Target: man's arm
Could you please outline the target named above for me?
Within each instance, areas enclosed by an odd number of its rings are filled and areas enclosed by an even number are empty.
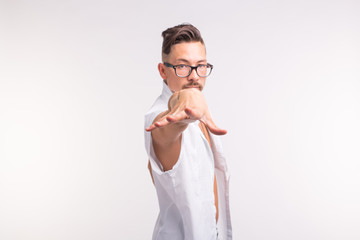
[[[155,119],[152,125],[145,129],[148,131],[152,131],[152,135],[154,150],[157,157],[161,163],[165,171],[170,170],[176,163],[180,154],[182,133],[187,127],[189,123],[199,120],[203,122],[209,130],[211,132],[218,135],[226,134],[226,130],[221,129],[216,126],[211,117],[204,97],[200,91],[196,89],[185,89],[178,92],[175,92],[169,100],[168,106],[168,110],[158,115]]]

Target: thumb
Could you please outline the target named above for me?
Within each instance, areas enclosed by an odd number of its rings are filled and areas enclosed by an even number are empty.
[[[216,135],[224,135],[228,132],[226,131],[228,130],[222,129],[216,126],[212,119],[207,119],[209,120],[203,121],[204,123],[207,127],[210,132]]]

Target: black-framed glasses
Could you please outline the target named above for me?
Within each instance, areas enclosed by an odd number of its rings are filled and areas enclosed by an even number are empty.
[[[199,64],[199,65],[194,67],[189,65],[182,64],[178,65],[173,65],[169,63],[165,62],[164,61],[164,65],[167,67],[171,67],[175,70],[175,74],[179,77],[185,78],[186,77],[190,76],[191,73],[194,68],[199,77],[206,77],[210,75],[212,71],[213,67],[213,65],[209,64]]]

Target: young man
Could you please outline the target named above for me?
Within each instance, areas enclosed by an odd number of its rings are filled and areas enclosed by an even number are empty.
[[[164,83],[162,93],[145,116],[145,145],[150,160],[149,167],[157,192],[160,211],[153,235],[153,240],[213,240],[220,239],[225,240],[232,239],[232,234],[229,210],[228,179],[227,167],[217,135],[226,134],[226,130],[218,128],[213,121],[202,93],[207,77],[211,73],[213,66],[207,62],[204,42],[197,28],[189,24],[183,24],[168,29],[163,32],[162,59],[163,63],[158,63],[158,69]]]

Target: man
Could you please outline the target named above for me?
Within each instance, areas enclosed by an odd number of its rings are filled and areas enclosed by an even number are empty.
[[[226,134],[226,130],[221,129],[216,126],[210,114],[202,91],[205,85],[206,77],[211,73],[213,66],[207,62],[204,42],[197,28],[189,24],[182,24],[163,31],[162,62],[158,64],[158,69],[163,81],[163,91],[145,116],[145,144],[149,159],[149,167],[157,192],[160,211],[153,235],[153,240],[201,240],[232,239],[232,235],[228,199],[228,178],[227,168],[219,140],[216,135]]]

